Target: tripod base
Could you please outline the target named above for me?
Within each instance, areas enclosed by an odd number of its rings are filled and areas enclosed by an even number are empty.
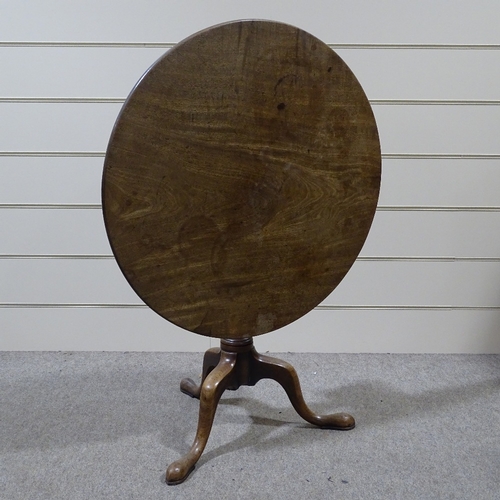
[[[235,390],[243,385],[254,386],[259,380],[267,378],[275,380],[283,387],[297,413],[308,422],[323,428],[342,430],[349,430],[355,427],[354,417],[346,413],[338,413],[327,415],[318,415],[311,411],[304,401],[297,374],[292,365],[278,359],[258,354],[254,347],[252,338],[232,340],[221,340],[221,349],[213,348],[206,351],[204,358],[201,385],[196,384],[188,378],[182,380],[180,386],[182,392],[200,400],[199,418],[196,436],[191,448],[186,455],[169,466],[166,473],[166,482],[170,485],[181,484],[194,469],[208,441],[218,403],[225,389]]]

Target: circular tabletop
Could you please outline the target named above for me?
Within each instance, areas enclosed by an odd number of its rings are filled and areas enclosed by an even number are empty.
[[[266,333],[291,323],[313,309],[331,293],[352,266],[366,239],[376,208],[380,183],[381,161],[379,140],[375,120],[368,100],[353,73],[337,54],[314,36],[289,25],[267,21],[236,21],[203,30],[173,47],[146,72],[127,99],[116,122],[106,153],[102,188],[104,221],[113,252],[128,282],[144,302],[164,318],[185,329],[206,336],[237,339]]]

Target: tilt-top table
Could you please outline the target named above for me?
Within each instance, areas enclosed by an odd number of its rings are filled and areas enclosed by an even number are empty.
[[[281,383],[298,414],[313,425],[347,431],[355,426],[353,417],[344,413],[317,416],[305,404],[296,372],[288,363],[256,353],[252,337],[276,330],[303,316],[326,298],[345,276],[361,249],[373,219],[379,194],[381,157],[377,129],[371,107],[355,76],[338,55],[316,37],[289,25],[267,21],[237,21],[206,29],[177,44],[148,70],[130,94],[116,122],[106,154],[102,190],[105,225],[115,258],[131,286],[146,304],[164,318],[191,332],[222,339],[220,349],[208,349],[204,358],[201,385],[184,378],[180,390],[200,400],[199,424],[191,451],[167,468],[167,484],[179,484],[190,474],[206,446],[219,399],[226,389],[234,390],[243,385],[253,385],[265,377]]]

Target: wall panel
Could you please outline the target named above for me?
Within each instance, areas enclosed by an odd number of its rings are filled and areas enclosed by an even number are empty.
[[[2,0],[3,14],[0,18],[0,31],[5,40],[57,41],[156,42],[160,41],[177,42],[194,32],[211,25],[234,19],[272,19],[295,24],[329,42],[358,43],[372,43],[491,44],[498,43],[498,6],[494,0],[465,0],[456,5],[444,0],[423,0],[413,3],[390,0],[379,2],[368,0],[319,0],[297,1],[291,6],[287,0],[270,1],[266,0],[217,0],[210,2],[203,0],[166,1],[162,0],[144,0],[140,6],[133,2],[125,3],[121,0],[78,0],[71,2],[63,0],[46,0],[42,2],[10,2]]]
[[[356,262],[337,289],[324,300],[323,307],[337,306],[372,307],[382,306],[411,307],[444,306],[449,308],[474,307],[495,307],[500,301],[500,261],[486,262],[457,261],[441,262],[401,261],[360,261]],[[55,259],[34,259],[0,259],[0,280],[10,285],[0,288],[0,303],[67,304],[141,304],[142,302],[126,282],[114,259]]]
[[[69,46],[29,46],[2,48],[0,52],[0,64],[3,69],[3,77],[0,82],[1,97],[34,98],[125,98],[140,77],[154,61],[169,50],[169,44],[164,44],[159,47],[125,46]],[[496,100],[500,99],[500,88],[490,83],[500,79],[500,50],[455,50],[415,48],[410,50],[383,48],[344,48],[340,45],[333,45],[336,51],[353,70],[371,100],[387,99]],[[324,42],[336,41],[332,37]]]
[[[382,164],[383,174],[379,202],[380,206],[438,206],[491,207],[498,205],[498,193],[500,189],[500,159],[461,159],[397,159],[385,158]],[[101,200],[100,186],[102,173],[103,157],[0,157],[0,171],[2,178],[0,185],[0,199],[2,204],[28,203],[47,204],[99,204]]]
[[[165,320],[149,309],[87,308],[1,308],[0,313],[0,328],[2,332],[2,344],[4,350],[30,350],[55,351],[66,350],[127,351],[161,351],[198,352],[207,350],[210,345],[210,339],[180,329]],[[190,377],[196,374],[185,374]]]
[[[409,106],[379,105],[374,108],[375,116],[379,130],[382,150],[385,154],[409,153],[414,154],[454,154],[458,155],[479,154],[496,154],[498,142],[498,131],[497,127],[500,122],[500,106],[447,106],[443,105]],[[63,103],[1,103],[2,119],[0,131],[0,151],[66,151],[70,152],[79,151],[103,152],[106,148],[112,128],[121,106],[116,103],[93,103],[85,104]]]
[[[101,204],[101,199],[100,187],[102,174],[103,157],[0,157],[0,173],[2,180],[0,184],[0,199],[3,204]]]
[[[415,210],[413,211],[381,211],[377,212],[369,235],[361,252],[362,257],[427,257],[498,258],[500,253],[500,231],[495,230],[500,226],[500,212]],[[0,220],[0,233],[9,236],[0,240],[0,254],[87,254],[110,255],[110,249],[105,232],[102,215],[100,209],[7,209],[3,208]]]
[[[290,2],[186,0],[182,2],[147,0],[141,3],[84,1],[0,2],[0,235],[0,349],[202,350],[217,342],[183,332],[140,305],[111,256],[100,211],[100,180],[104,153],[115,118],[126,96],[143,72],[170,47],[193,32],[216,23],[239,18],[268,18],[296,24],[332,45],[356,73],[372,104],[379,128],[384,158],[380,203],[371,231],[360,257],[342,283],[317,310],[278,332],[257,339],[259,349],[308,351],[377,352],[500,352],[500,230],[500,147],[500,89],[496,84],[500,76],[500,10],[493,0],[470,0],[451,6],[446,0],[426,0],[411,4],[391,0],[382,3],[362,0]]]

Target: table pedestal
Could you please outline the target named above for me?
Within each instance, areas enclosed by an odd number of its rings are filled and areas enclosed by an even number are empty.
[[[166,483],[172,485],[182,483],[193,470],[207,443],[218,403],[225,389],[235,390],[243,385],[254,386],[259,380],[267,378],[275,380],[283,387],[297,413],[308,422],[323,428],[342,430],[349,430],[355,427],[354,417],[346,413],[338,413],[327,415],[317,415],[305,404],[297,374],[292,365],[281,360],[260,354],[254,348],[252,338],[221,340],[221,348],[210,348],[204,355],[201,385],[197,385],[194,381],[188,378],[182,380],[180,386],[182,392],[200,400],[198,427],[192,447],[186,455],[169,466],[166,473]]]

